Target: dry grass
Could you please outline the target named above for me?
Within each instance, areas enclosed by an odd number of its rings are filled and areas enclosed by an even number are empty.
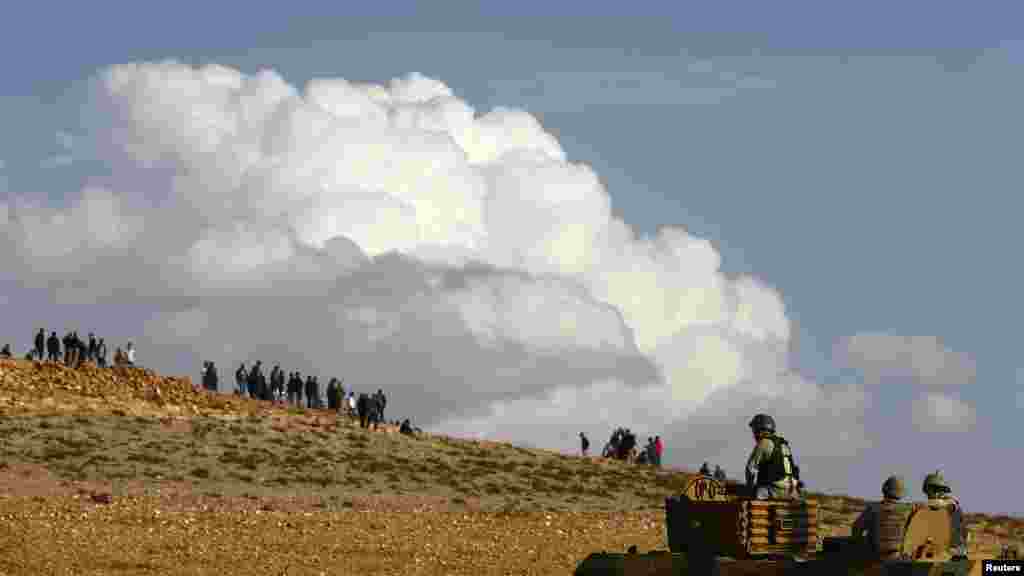
[[[125,374],[137,379],[129,393],[117,393],[118,378],[107,378],[102,386],[55,367],[40,368],[24,361],[0,362],[0,574],[568,574],[591,551],[664,548],[663,498],[681,491],[690,475],[495,443],[430,436],[407,438],[390,426],[379,432],[360,430],[356,422],[321,411],[287,409],[241,399],[215,397],[183,385],[154,399],[145,380],[156,375]],[[994,555],[1004,543],[1024,543],[1024,518],[969,516],[973,555]],[[828,535],[844,534],[864,502],[840,496],[822,496],[822,520]]]

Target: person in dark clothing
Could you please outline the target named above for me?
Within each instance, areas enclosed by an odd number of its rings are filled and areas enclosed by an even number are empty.
[[[85,345],[75,330],[72,334],[72,344],[73,348],[72,357],[72,367],[76,368],[80,367],[84,359]]]
[[[725,471],[718,465],[716,465],[713,474],[714,479],[721,482],[726,482],[727,479]]]
[[[646,456],[645,461],[652,465],[656,464],[657,460],[656,449],[654,439],[650,437],[647,438],[647,443],[644,449],[644,453]]]
[[[63,345],[64,353],[63,359],[65,366],[70,366],[71,361],[72,347],[72,339],[71,334],[69,331],[62,340]]]
[[[34,340],[35,348],[35,355],[41,362],[44,358],[45,334],[44,329],[41,328],[37,333]]]
[[[271,378],[271,389],[273,400],[277,401],[278,399],[282,399],[284,394],[284,374],[279,364],[274,366],[274,372]]]
[[[214,392],[218,391],[219,383],[219,379],[214,362],[210,361],[207,361],[203,380],[205,389]]]
[[[337,397],[337,379],[332,377],[329,381],[326,392],[328,409],[332,411],[336,411],[338,406]]]
[[[299,400],[301,384],[297,382],[297,372],[293,372],[289,374],[289,378],[287,383],[288,403],[291,405],[296,406],[299,404]]]
[[[371,408],[376,408],[371,406],[372,402],[372,398],[365,393],[360,393],[356,403],[356,407],[360,422],[360,427],[364,429],[368,427],[370,415],[371,415]]]
[[[309,410],[315,408],[315,400],[318,394],[317,386],[313,376],[307,376],[305,383],[306,406]]]
[[[235,374],[237,388],[235,393],[242,396],[246,395],[246,387],[248,378],[244,363],[241,363]]]
[[[261,368],[257,373],[257,397],[261,400],[266,401],[270,399],[269,388],[266,376]]]
[[[104,369],[107,365],[107,348],[104,339],[100,338],[97,345],[96,357],[98,366]]]
[[[0,352],[0,357],[7,359],[12,358],[12,354],[11,349],[9,344],[5,344]]]
[[[380,405],[381,399],[376,395],[370,396],[368,411],[369,409],[368,422],[368,428],[371,423],[374,430],[377,430],[382,422],[381,415],[382,409]]]
[[[410,436],[414,433],[409,419],[407,418],[402,421],[399,431],[401,434]]]
[[[376,402],[377,414],[376,412],[378,422],[384,422],[384,409],[386,405],[386,398],[381,388],[374,394],[374,399]]]
[[[89,333],[89,336],[87,350],[87,358],[89,361],[96,362],[97,353],[98,349],[98,343],[93,333]]]
[[[248,390],[250,398],[258,398],[259,375],[260,373],[261,361],[257,361],[251,368],[247,379]]]
[[[46,343],[47,344],[48,360],[55,362],[59,362],[61,357],[61,340],[57,337],[55,332],[52,332]]]
[[[587,456],[590,444],[589,440],[583,432],[580,432],[579,434],[581,445],[581,456]]]

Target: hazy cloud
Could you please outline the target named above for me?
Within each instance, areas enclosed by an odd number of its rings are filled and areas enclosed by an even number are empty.
[[[928,432],[952,432],[965,433],[970,431],[976,423],[976,415],[973,407],[956,397],[945,394],[932,393],[915,403],[912,416],[914,425],[919,431]]]
[[[834,355],[839,363],[860,370],[867,383],[876,384],[885,381],[907,381],[924,386],[941,387],[960,385],[973,383],[976,375],[976,365],[969,355],[951,350],[942,343],[939,338],[931,336],[901,336],[878,333],[860,333],[844,339],[836,346]]]

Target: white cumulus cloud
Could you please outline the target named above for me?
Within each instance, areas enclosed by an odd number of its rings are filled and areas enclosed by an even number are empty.
[[[741,462],[750,446],[746,423],[754,412],[774,412],[784,433],[799,438],[800,459],[817,487],[846,488],[850,462],[873,445],[864,423],[865,391],[857,387],[812,382],[791,371],[787,354],[792,331],[780,294],[756,278],[726,276],[716,247],[678,227],[665,227],[654,237],[641,237],[612,213],[610,197],[591,168],[571,161],[557,141],[527,111],[499,108],[480,114],[441,81],[414,73],[379,85],[320,78],[299,89],[267,69],[251,76],[217,65],[195,68],[171,61],[113,66],[98,73],[88,106],[87,131],[74,144],[87,143],[110,173],[101,186],[90,186],[58,207],[16,197],[2,205],[0,256],[12,264],[3,273],[56,299],[95,303],[114,324],[123,310],[145,311],[135,343],[148,366],[195,374],[204,359],[216,360],[224,375],[251,361],[343,379],[358,390],[387,389],[390,417],[406,416],[433,430],[496,436],[566,450],[579,430],[590,430],[594,441],[620,424],[667,440],[669,465],[689,466],[711,456]],[[909,372],[924,382],[962,380],[943,355],[916,340],[902,350],[914,353]],[[848,346],[862,366],[901,367],[869,338]]]

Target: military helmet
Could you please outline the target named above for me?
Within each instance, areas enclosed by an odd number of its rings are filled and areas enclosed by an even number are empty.
[[[885,497],[896,499],[902,499],[905,493],[904,480],[899,476],[891,476],[886,479],[882,486],[882,492]]]
[[[749,423],[750,428],[756,433],[763,432],[775,433],[775,422],[771,416],[764,414],[757,414]]]
[[[923,484],[923,492],[928,493],[934,492],[947,493],[952,491],[939,470],[929,474],[925,478]]]

